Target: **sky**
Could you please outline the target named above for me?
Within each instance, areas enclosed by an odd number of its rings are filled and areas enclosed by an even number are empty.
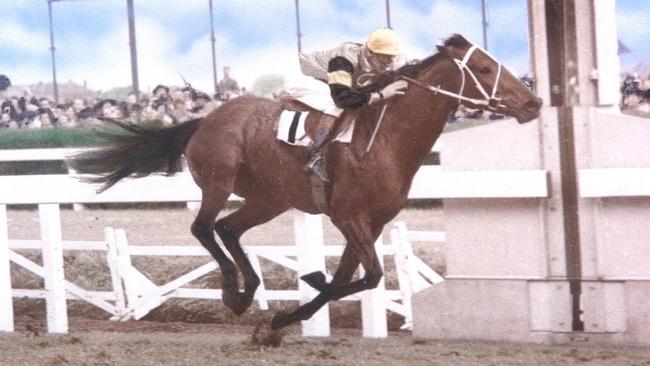
[[[131,85],[130,54],[128,40],[127,8],[125,0],[57,0],[52,3],[54,40],[56,51],[57,80],[61,83],[72,81],[97,90],[107,90]],[[209,9],[207,0],[134,0],[140,89],[147,92],[158,84],[182,85],[181,74],[198,89],[213,92]],[[295,0],[213,0],[218,78],[222,77],[221,67],[229,65],[232,76],[249,89],[259,76],[271,74],[289,75],[298,72]],[[52,79],[47,0],[0,0],[2,19],[0,23],[0,73],[9,76],[14,85],[27,85]],[[409,58],[423,58],[433,53],[436,43],[454,33],[459,33],[475,43],[482,44],[481,0],[390,0],[391,24],[400,36],[403,49]],[[385,0],[300,0],[300,10],[303,53],[333,47],[345,41],[364,42],[370,32],[386,25]],[[488,50],[517,76],[529,72],[529,60],[526,0],[489,0]],[[650,36],[650,0],[617,0],[617,19],[619,39],[632,51],[621,56],[622,69],[626,70],[645,60],[650,61],[650,48],[646,45]]]

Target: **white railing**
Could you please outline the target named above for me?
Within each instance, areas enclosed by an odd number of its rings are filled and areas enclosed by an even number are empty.
[[[580,195],[583,197],[589,197],[593,198],[602,197],[617,197],[650,196],[650,168],[608,168],[606,169],[590,169],[580,170],[579,174],[580,188]]]
[[[0,298],[1,330],[13,331],[13,314],[11,297],[46,299],[48,332],[65,334],[68,330],[66,299],[83,300],[107,312],[113,320],[139,319],[171,298],[221,299],[221,289],[200,289],[182,287],[203,275],[217,269],[217,265],[202,246],[134,246],[128,244],[124,230],[106,228],[104,241],[65,241],[61,239],[59,208],[57,204],[40,204],[39,209],[41,232],[41,240],[11,240],[5,234],[0,239],[0,258],[8,258],[0,261],[4,269],[0,276]],[[264,277],[259,259],[261,257],[298,272],[298,276],[317,270],[325,270],[325,256],[341,256],[343,245],[324,245],[322,239],[322,227],[321,216],[309,215],[296,211],[296,245],[246,246],[245,250],[262,282],[255,296],[260,309],[268,309],[268,300],[296,300],[303,302],[310,300],[316,291],[299,281],[298,290],[266,290],[264,283]],[[383,337],[387,336],[386,309],[411,319],[410,302],[402,297],[415,286],[422,286],[423,280],[412,286],[401,277],[399,290],[386,290],[382,283],[377,289],[342,299],[362,301],[363,333],[365,337]],[[96,291],[83,288],[65,279],[63,273],[63,251],[105,251],[112,284],[112,291]],[[211,259],[204,264],[162,285],[155,284],[130,263],[132,256],[202,256]],[[11,289],[8,268],[9,260],[45,280],[44,289]],[[329,315],[326,307],[308,321],[303,322],[303,334],[310,336],[329,336]],[[382,245],[381,237],[375,245],[381,256],[413,252],[408,242],[393,241],[391,246]],[[408,273],[407,279],[417,278],[423,268],[407,266],[407,259],[395,258],[398,273]],[[18,253],[19,249],[34,249],[42,251],[43,266]],[[6,218],[6,207],[0,204],[0,219]],[[0,233],[6,233],[6,219],[0,223],[4,228]]]
[[[68,157],[78,153],[91,150],[90,148],[49,148],[47,149],[27,149],[5,150],[0,149],[0,162],[38,161],[65,161]]]
[[[65,242],[61,239],[60,230],[59,204],[66,203],[163,202],[197,202],[202,195],[188,173],[181,173],[171,177],[154,176],[138,179],[126,179],[107,191],[97,195],[94,187],[79,181],[74,175],[0,176],[0,315],[0,330],[13,330],[12,295],[46,298],[48,318],[48,331],[53,332],[67,332],[66,298],[70,296],[83,299],[105,310],[115,319],[139,318],[171,297],[220,298],[219,289],[189,289],[181,287],[198,275],[217,268],[215,263],[209,263],[162,286],[156,286],[129,264],[131,255],[160,255],[165,252],[183,255],[206,255],[201,247],[141,247],[127,245],[124,231],[107,229],[105,241],[99,243]],[[443,172],[439,166],[424,166],[417,173],[409,194],[409,198],[457,198],[461,197],[484,198],[543,198],[548,196],[546,171]],[[402,314],[410,322],[410,295],[429,281],[433,283],[441,279],[413,255],[409,242],[425,238],[434,242],[444,238],[444,233],[411,233],[402,225],[397,225],[395,234],[391,233],[391,247],[376,242],[380,256],[397,254],[399,291],[385,291],[383,283],[375,290],[348,298],[362,300],[363,336],[376,337],[386,336],[386,309]],[[271,250],[263,246],[247,247],[253,265],[261,272],[256,258],[260,256],[297,271],[299,276],[317,270],[324,270],[324,256],[341,254],[342,247],[323,245],[322,226],[319,216],[300,214],[295,219],[296,246],[273,246]],[[109,260],[118,263],[109,265],[115,290],[110,292],[84,290],[65,280],[63,274],[63,250],[81,249],[106,250]],[[38,243],[8,240],[5,204],[38,204],[41,228],[41,239]],[[10,282],[9,259],[45,279],[45,290],[12,290]],[[267,301],[279,298],[307,301],[315,295],[314,290],[299,281],[298,291],[272,292],[261,286],[255,299],[262,309]],[[329,335],[329,318],[325,307],[308,322],[303,322],[303,333],[307,335]],[[43,266],[38,265],[17,254],[14,250],[30,245],[43,251]],[[67,152],[52,153],[52,157],[67,156]],[[415,280],[419,276],[427,280]],[[123,283],[124,293],[119,290]]]
[[[96,187],[79,181],[80,176],[63,175],[0,176],[0,204],[76,203],[146,202],[175,202],[200,201],[201,191],[194,183],[189,173],[179,173],[170,177],[155,175],[144,178],[124,180],[107,191],[97,194]],[[410,199],[455,198],[543,198],[548,196],[546,170],[445,172],[438,166],[424,166],[417,172],[409,194]]]

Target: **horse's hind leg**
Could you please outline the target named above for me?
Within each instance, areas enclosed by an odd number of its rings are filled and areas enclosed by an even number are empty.
[[[200,210],[191,227],[192,233],[216,260],[221,270],[223,278],[223,289],[222,298],[225,305],[234,310],[238,308],[238,281],[236,267],[216,242],[213,230],[214,224],[218,213],[230,194],[227,190],[209,191],[204,188]]]
[[[244,280],[244,293],[237,292],[237,301],[234,301],[231,309],[238,315],[244,312],[251,305],[256,290],[260,283],[260,281],[249,260],[242,248],[239,239],[244,232],[253,227],[264,223],[286,211],[289,207],[283,204],[278,204],[264,203],[260,200],[256,200],[251,198],[247,198],[243,206],[238,210],[226,217],[217,221],[214,227],[242,273]]]

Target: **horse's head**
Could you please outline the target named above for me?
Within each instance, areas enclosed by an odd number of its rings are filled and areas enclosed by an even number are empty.
[[[542,100],[534,95],[524,84],[484,50],[471,43],[460,35],[454,35],[445,41],[443,46],[438,46],[439,52],[453,59],[458,67],[461,74],[461,84],[459,92],[465,99],[459,98],[463,104],[473,108],[487,109],[515,117],[519,123],[527,122],[538,117],[540,108],[542,104]]]

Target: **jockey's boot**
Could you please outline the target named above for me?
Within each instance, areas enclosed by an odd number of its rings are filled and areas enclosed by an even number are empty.
[[[310,152],[312,155],[310,159],[303,169],[306,171],[310,171],[323,182],[329,182],[326,170],[325,158],[327,151],[329,137],[335,117],[325,115],[321,118],[326,118],[330,119],[332,123],[320,123],[312,144],[309,148]]]

